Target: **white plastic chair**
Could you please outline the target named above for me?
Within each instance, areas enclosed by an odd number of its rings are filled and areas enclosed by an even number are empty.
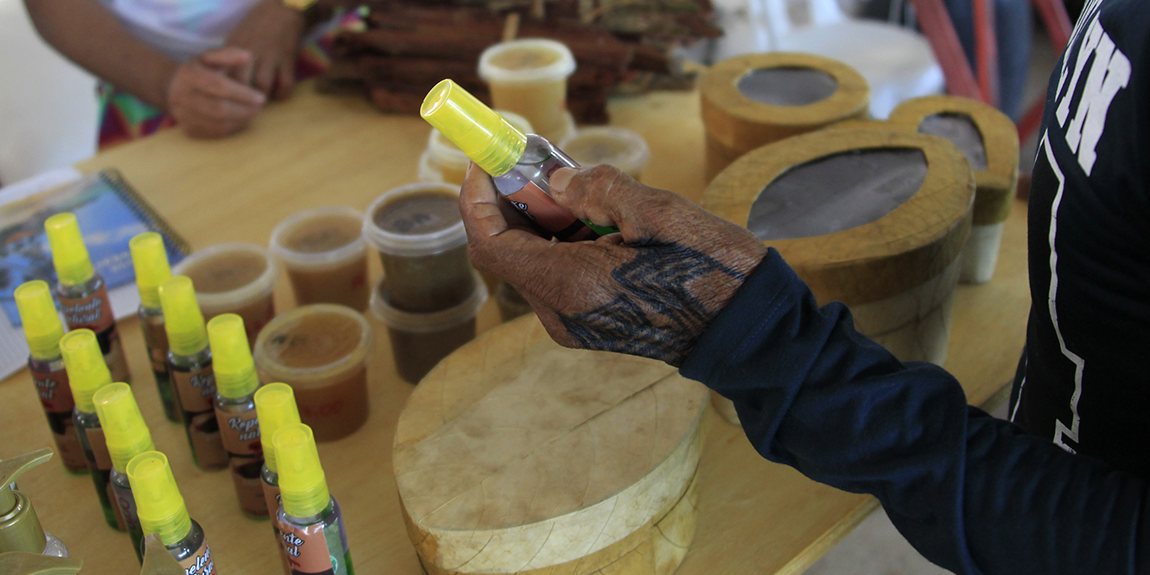
[[[911,98],[944,92],[943,73],[926,39],[911,30],[883,22],[848,18],[841,10],[836,0],[802,0],[810,16],[807,23],[795,23],[788,13],[787,0],[715,0],[718,23],[727,33],[718,40],[711,55],[714,62],[740,54],[779,51],[812,53],[844,62],[859,72],[870,83],[871,93],[870,113],[874,118],[885,119],[900,102]]]
[[[59,55],[38,36],[20,0],[0,0],[0,184],[10,184],[55,168],[66,166],[93,155],[96,151],[98,131],[96,79]]]

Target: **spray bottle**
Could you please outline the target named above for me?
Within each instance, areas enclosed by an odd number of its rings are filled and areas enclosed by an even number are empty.
[[[110,475],[113,467],[103,430],[96,412],[93,396],[103,387],[112,383],[111,376],[102,356],[96,334],[85,328],[68,333],[61,339],[60,344],[75,402],[73,419],[106,521],[114,528],[123,530],[127,527],[119,516],[118,508],[112,505],[113,495],[111,491]]]
[[[137,312],[165,416],[173,422],[181,422],[181,413],[171,386],[167,364],[168,344],[158,287],[172,275],[162,236],[152,231],[132,237],[129,246],[136,276],[136,280],[141,302]]]
[[[13,482],[29,469],[47,461],[52,457],[52,450],[45,448],[7,460],[0,461],[0,553],[19,552],[58,557],[68,557],[68,550],[61,540],[44,531],[30,500],[26,495],[15,489]]]
[[[170,555],[184,568],[186,575],[215,575],[214,562],[204,532],[198,523],[190,518],[183,499],[176,484],[166,456],[158,451],[147,451],[136,456],[128,463],[127,470],[132,490],[135,496],[140,522],[145,534],[157,534]]]
[[[130,382],[130,373],[119,336],[104,279],[93,268],[75,216],[70,213],[61,213],[48,218],[44,223],[58,280],[56,291],[69,330],[91,329],[97,336],[104,359],[115,381]]]
[[[177,276],[164,281],[159,290],[169,344],[168,367],[182,413],[182,417],[195,462],[202,470],[221,470],[229,464],[213,405],[216,387],[207,331],[191,279],[185,276]]]
[[[428,93],[421,107],[421,116],[457,146],[482,169],[491,175],[498,192],[540,227],[563,241],[593,240],[618,230],[579,220],[553,200],[550,194],[549,178],[553,172],[562,167],[580,167],[577,163],[546,139],[535,134],[524,134],[452,80],[442,80]]]
[[[104,387],[96,393],[93,399],[105,436],[107,445],[113,464],[110,480],[113,494],[113,502],[117,507],[128,532],[131,545],[139,560],[143,561],[142,550],[143,532],[140,524],[135,501],[127,474],[127,463],[139,453],[155,450],[153,440],[129,386],[123,383],[114,383]]]
[[[277,546],[282,545],[282,534],[279,528],[277,517],[281,504],[278,469],[274,446],[272,440],[276,432],[283,427],[300,424],[300,417],[292,388],[285,383],[271,383],[260,388],[255,394],[254,398],[261,430],[261,439],[264,457],[264,465],[261,472],[261,484],[267,509],[271,518]],[[287,554],[281,553],[285,575],[292,575],[290,563]]]
[[[330,495],[311,429],[302,423],[279,428],[274,438],[282,503],[277,518],[281,532],[281,547],[292,567],[293,573],[300,575],[319,574],[354,575],[346,532],[340,507],[336,499]]]
[[[224,314],[212,319],[207,326],[213,357],[217,393],[214,399],[215,412],[229,459],[229,463],[241,510],[251,518],[267,518],[269,514],[262,492],[260,475],[264,463],[259,423],[254,399],[259,383],[242,318],[235,314]]]
[[[50,429],[64,465],[70,472],[84,473],[88,470],[83,450],[75,430],[72,416],[74,401],[59,346],[64,330],[52,299],[50,288],[46,282],[35,280],[23,284],[15,290],[14,296],[22,322],[25,335],[30,351],[28,366],[47,418]]]

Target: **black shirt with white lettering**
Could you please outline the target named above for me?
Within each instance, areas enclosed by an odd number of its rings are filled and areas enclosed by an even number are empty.
[[[1033,173],[1029,207],[1029,271],[1032,301],[1026,347],[1010,406],[1012,420],[1031,433],[1049,439],[1066,450],[1104,460],[1114,466],[1150,480],[1150,459],[1144,448],[1150,438],[1150,377],[1140,361],[1150,355],[1150,70],[1150,3],[1146,0],[1090,0],[1086,6],[1048,90],[1044,120],[1045,137],[1040,141]]]

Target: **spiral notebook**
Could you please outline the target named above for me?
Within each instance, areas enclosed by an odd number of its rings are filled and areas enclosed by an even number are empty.
[[[73,212],[76,216],[94,267],[105,279],[114,313],[118,319],[133,312],[139,301],[128,244],[131,238],[140,233],[154,230],[163,236],[172,266],[191,252],[189,246],[147,202],[132,188],[118,171],[108,170],[84,176],[68,168],[0,189],[0,304],[10,325],[4,326],[0,335],[0,374],[15,371],[8,356],[18,355],[21,365],[27,352],[13,295],[15,289],[24,282],[41,278],[54,286],[56,276],[44,227],[46,218],[61,212]]]

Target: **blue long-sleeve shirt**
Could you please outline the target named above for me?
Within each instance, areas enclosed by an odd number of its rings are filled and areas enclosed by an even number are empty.
[[[734,402],[747,437],[764,458],[793,467],[812,479],[844,490],[877,496],[900,533],[926,558],[956,573],[1025,575],[1150,573],[1150,486],[1130,474],[1115,471],[1097,460],[1072,454],[970,406],[958,382],[940,367],[923,363],[900,363],[886,350],[855,331],[848,309],[838,303],[819,308],[811,292],[773,249],[701,338],[681,369],[682,375],[702,382]]]

